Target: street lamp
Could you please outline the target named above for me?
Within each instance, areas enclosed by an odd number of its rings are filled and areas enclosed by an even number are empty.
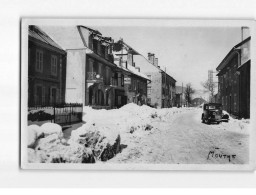
[[[98,73],[96,76],[96,79],[100,79],[100,75]]]

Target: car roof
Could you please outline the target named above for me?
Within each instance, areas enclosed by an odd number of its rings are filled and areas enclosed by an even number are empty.
[[[215,105],[222,106],[222,104],[218,103],[208,103],[204,105]]]

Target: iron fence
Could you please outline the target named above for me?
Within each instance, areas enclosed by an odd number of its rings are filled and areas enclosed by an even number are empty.
[[[83,105],[82,104],[74,103],[71,103],[67,104],[60,104],[52,106],[42,107],[43,106],[29,107],[28,110],[28,120],[33,121],[48,121],[56,123],[62,126],[69,125],[73,124],[74,123],[82,122],[83,109]]]

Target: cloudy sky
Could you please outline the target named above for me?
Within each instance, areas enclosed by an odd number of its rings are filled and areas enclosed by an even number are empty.
[[[155,55],[158,59],[160,67],[164,70],[166,68],[168,73],[177,80],[176,85],[185,85],[190,82],[194,88],[198,90],[202,90],[201,82],[206,81],[208,76],[208,70],[216,70],[216,68],[232,47],[241,42],[241,27],[186,27],[154,26],[111,26],[107,25],[105,26],[99,25],[95,26],[91,25],[85,25],[101,32],[103,36],[112,37],[116,41],[123,37],[123,40],[137,51],[146,57],[148,52],[155,53]],[[47,33],[52,33],[49,26]]]
[[[241,29],[233,27],[226,28],[220,27],[205,28],[177,27],[173,28],[169,27],[100,27],[98,26],[94,28],[98,30],[105,36],[110,36],[117,40],[122,37],[125,42],[142,54],[146,57],[148,52],[154,53],[159,60],[159,64],[163,69],[166,67],[168,73],[176,79],[178,85],[189,83],[197,89],[202,89],[201,82],[207,80],[208,74],[208,70],[216,70],[216,68],[232,47],[241,41]]]

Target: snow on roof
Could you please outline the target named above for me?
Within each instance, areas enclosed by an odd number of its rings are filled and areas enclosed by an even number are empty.
[[[133,56],[133,57],[135,64],[135,66],[140,67],[141,72],[145,73],[148,72],[159,72],[161,71],[160,68],[159,68],[155,66],[151,63],[142,55],[137,55]]]
[[[73,26],[40,26],[41,30],[42,29],[49,35],[59,44],[65,49],[78,49],[85,48],[78,30],[76,26],[75,25]]]
[[[34,25],[30,25],[29,28],[29,33],[28,31],[29,36],[40,41],[45,43],[53,47],[57,48],[61,50],[63,50],[61,46],[60,46],[49,36],[40,28],[39,27]]]
[[[127,65],[127,69],[125,66],[121,66],[119,65],[119,61],[114,61],[114,62],[117,66],[119,68],[126,71],[138,76],[148,80],[150,79],[143,73],[138,71],[139,70],[134,67],[128,64]],[[114,58],[119,58],[116,54],[118,53],[114,52],[113,51]]]
[[[148,76],[144,74],[138,71],[139,70],[134,67],[129,65],[127,65],[128,70],[132,73],[136,75],[144,78],[148,80],[150,79],[147,77]]]

